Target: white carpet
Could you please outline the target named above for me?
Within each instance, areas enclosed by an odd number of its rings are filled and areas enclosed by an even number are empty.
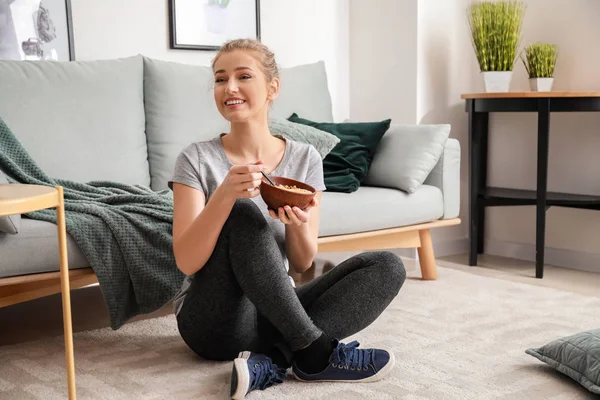
[[[417,272],[411,273],[399,296],[373,325],[351,338],[359,340],[362,346],[387,346],[395,353],[397,365],[392,375],[383,381],[367,384],[299,383],[289,376],[285,383],[264,391],[252,392],[247,399],[405,399],[409,400],[426,399],[594,399],[593,395],[571,380],[524,353],[526,348],[539,346],[553,339],[600,326],[600,299],[540,287],[473,275],[448,268],[439,268],[439,280],[426,282],[415,279]],[[78,399],[228,399],[231,363],[208,362],[195,357],[179,339],[174,318],[170,316],[128,324],[117,332],[107,329],[75,334]],[[63,338],[59,337],[52,341],[33,342],[0,348],[0,399],[66,399],[66,376],[64,367]]]

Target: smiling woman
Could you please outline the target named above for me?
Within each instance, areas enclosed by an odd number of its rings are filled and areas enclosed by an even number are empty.
[[[405,270],[399,258],[391,252],[370,252],[351,257],[326,274],[296,289],[288,273],[290,268],[300,274],[310,267],[316,255],[321,194],[325,188],[321,155],[312,145],[282,138],[271,134],[268,122],[269,107],[279,94],[280,87],[279,74],[273,53],[258,40],[242,39],[224,43],[213,62],[214,98],[218,110],[230,124],[230,132],[217,134],[214,139],[190,144],[179,154],[169,186],[174,193],[173,244],[177,266],[188,276],[174,301],[180,335],[188,346],[202,357],[215,360],[233,360],[231,396],[238,400],[254,389],[263,389],[282,382],[287,368],[293,366],[294,375],[301,381],[320,381],[372,382],[381,379],[391,371],[395,362],[392,352],[378,349],[358,349],[358,343],[343,344],[340,340],[363,329],[374,321],[398,293],[405,279]],[[289,203],[270,211],[260,195],[262,172],[291,179],[315,189],[315,194],[305,208]]]

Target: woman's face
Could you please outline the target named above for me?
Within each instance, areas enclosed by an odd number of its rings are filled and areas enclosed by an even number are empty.
[[[214,66],[214,75],[215,81],[214,96],[219,112],[228,120],[232,122],[242,122],[257,117],[262,117],[267,112],[269,101],[273,99],[277,89],[277,83],[268,84],[258,61],[253,55],[251,51],[236,50],[232,52],[222,54],[217,60]]]

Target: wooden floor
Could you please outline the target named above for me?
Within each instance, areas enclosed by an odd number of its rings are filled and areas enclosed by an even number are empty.
[[[534,278],[534,263],[485,255],[481,256],[479,267],[468,267],[466,254],[457,256],[441,257],[438,261],[445,267],[460,269],[471,273],[555,288],[600,297],[600,273],[592,273],[550,266],[546,268],[545,278],[541,280]],[[0,320],[4,329],[0,329],[0,346],[52,337],[61,336],[63,332],[60,294],[47,297],[0,309]],[[109,327],[109,318],[98,285],[73,291],[71,295],[74,332]],[[303,275],[293,277],[298,284],[309,281],[320,275],[350,255],[350,253],[328,253],[324,255],[320,254],[314,266]],[[162,316],[172,313],[172,307],[169,305],[154,313],[133,319],[135,320]],[[419,270],[418,263],[411,259],[403,259],[407,269]]]

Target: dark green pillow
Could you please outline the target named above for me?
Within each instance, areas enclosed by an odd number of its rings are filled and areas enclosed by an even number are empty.
[[[380,122],[331,123],[314,122],[300,117],[295,113],[288,118],[291,122],[303,124],[331,133],[340,139],[340,143],[335,146],[323,160],[324,181],[327,191],[351,193],[357,190],[367,174],[377,148],[383,136],[390,127],[391,118]]]

